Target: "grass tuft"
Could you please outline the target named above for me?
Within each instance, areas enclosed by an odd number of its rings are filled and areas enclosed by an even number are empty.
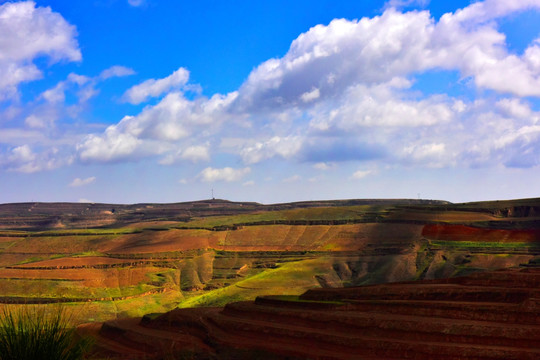
[[[55,308],[52,312],[50,308],[25,306],[15,310],[9,310],[5,307],[0,313],[0,360],[43,360],[47,359],[64,360],[74,360],[83,359],[84,354],[90,349],[91,342],[89,338],[78,338],[75,333],[75,329],[70,324],[70,318],[62,307]]]

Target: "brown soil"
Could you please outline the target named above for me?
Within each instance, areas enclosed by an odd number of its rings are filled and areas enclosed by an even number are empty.
[[[131,254],[136,253],[153,253],[182,251],[198,249],[206,249],[217,243],[219,238],[223,234],[216,232],[205,230],[183,230],[171,229],[162,231],[144,231],[140,233],[123,235],[115,238],[107,243],[102,243],[98,249],[100,251],[114,254],[121,253]]]
[[[215,200],[175,204],[137,204],[133,205],[45,203],[0,204],[0,295],[5,299],[43,298],[48,301],[60,297],[77,301],[143,296],[148,293],[170,290],[144,299],[118,304],[113,302],[89,303],[93,312],[106,315],[87,318],[100,320],[155,311],[166,311],[192,295],[214,305],[237,299],[252,299],[258,294],[267,294],[274,285],[278,288],[294,287],[297,294],[313,286],[337,287],[445,277],[538,261],[540,249],[536,242],[540,239],[540,198],[514,201],[476,204],[449,204],[444,202],[407,200],[355,200],[266,205]],[[238,216],[214,227],[188,228],[190,219],[269,212],[274,210],[288,210],[276,215],[280,220],[251,221],[246,219],[272,219],[276,216],[248,217]],[[255,278],[246,289],[260,289],[260,291],[233,292],[229,295],[211,291],[227,287],[237,289],[235,284],[267,271],[270,285],[254,283],[267,277]],[[475,249],[430,240],[479,242]],[[351,216],[351,208],[344,212],[330,207],[368,205],[360,207]],[[316,269],[303,262],[319,258],[325,265]],[[494,242],[529,242],[513,246],[492,246]],[[278,268],[289,262],[298,262],[284,272]],[[103,256],[76,257],[81,254],[103,254]],[[86,229],[93,226],[103,226],[99,229]],[[210,225],[221,221],[208,221]]]
[[[341,289],[316,289],[308,291],[297,300],[280,297],[262,297],[253,302],[231,303],[222,309],[208,308],[174,310],[159,317],[106,322],[101,328],[91,325],[82,326],[80,331],[96,336],[99,350],[111,358],[156,359],[167,356],[163,349],[174,350],[175,354],[197,353],[199,358],[238,359],[258,358],[271,359],[299,358],[304,359],[482,359],[538,359],[540,355],[540,268],[515,268],[502,271],[488,272],[460,278],[391,284]]]
[[[61,280],[81,282],[81,286],[91,287],[114,288],[133,286],[148,280],[148,273],[163,271],[161,268],[143,267],[134,267],[125,269],[121,268],[99,269],[86,268],[80,269],[37,269],[33,270],[23,269],[0,269],[0,279],[12,279]]]

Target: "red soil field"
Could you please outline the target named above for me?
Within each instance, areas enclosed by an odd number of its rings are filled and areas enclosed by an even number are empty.
[[[540,242],[540,229],[520,230],[488,229],[478,228],[462,225],[428,224],[423,227],[422,236],[432,240],[455,241],[491,242]]]
[[[225,236],[224,232],[219,232],[204,230],[183,230],[172,229],[164,231],[145,231],[135,234],[130,234],[119,236],[105,243],[103,243],[98,247],[98,251],[115,254],[120,253],[130,254],[139,253],[154,253],[178,251],[184,251],[198,249],[205,249],[215,246],[219,242],[220,238]]]
[[[148,278],[147,274],[163,271],[163,268],[156,268],[149,266],[147,267],[119,268],[103,269],[93,269],[89,268],[83,269],[64,269],[42,270],[12,269],[0,269],[0,278],[13,279],[39,279],[43,280],[48,279],[62,279],[70,281],[81,281],[81,285],[88,287],[115,288],[133,286],[143,282],[147,282]]]
[[[487,213],[466,211],[432,211],[410,210],[406,210],[397,210],[388,215],[389,219],[424,221],[451,222],[462,222],[485,221],[496,221],[502,219]]]

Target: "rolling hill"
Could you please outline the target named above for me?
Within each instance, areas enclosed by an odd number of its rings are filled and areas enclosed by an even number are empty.
[[[504,268],[540,263],[540,199],[529,199],[453,204],[445,201],[425,200],[338,200],[265,205],[212,199],[189,203],[120,205],[112,204],[35,203],[0,204],[0,303],[11,307],[62,303],[74,312],[77,323],[140,317],[150,313],[165,313],[178,308],[213,307],[232,309],[231,302],[248,301],[271,296],[297,297],[313,289],[339,289],[397,282],[454,278]]]

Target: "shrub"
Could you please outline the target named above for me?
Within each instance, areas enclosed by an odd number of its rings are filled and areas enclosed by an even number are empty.
[[[62,307],[51,308],[39,307],[24,306],[15,311],[4,308],[0,313],[0,360],[73,360],[82,359],[84,354],[89,350],[92,341],[88,338],[80,338],[76,336],[74,327],[70,325],[70,318]]]

